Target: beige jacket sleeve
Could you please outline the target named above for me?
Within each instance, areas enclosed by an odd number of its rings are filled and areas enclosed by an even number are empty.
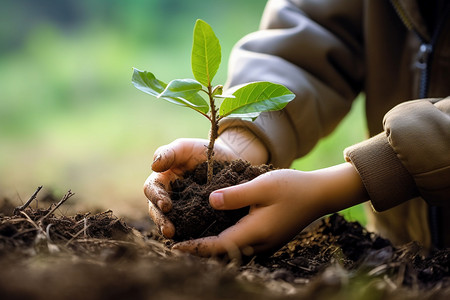
[[[346,160],[352,163],[358,171],[369,194],[374,210],[383,211],[420,195],[430,204],[440,206],[450,206],[450,97],[441,100],[433,99],[425,99],[405,102],[395,107],[384,116],[384,132],[368,140],[348,148],[344,152]]]
[[[220,132],[235,126],[245,126],[258,136],[269,150],[270,162],[278,167],[288,167],[293,160],[304,155],[310,151],[320,138],[330,133],[349,110],[354,99],[361,89],[363,74],[362,48],[361,43],[361,0],[346,1],[344,6],[340,1],[331,1],[325,6],[315,1],[276,0],[268,2],[261,23],[261,30],[245,37],[236,45],[231,54],[227,87],[255,81],[270,81],[285,85],[296,94],[296,98],[282,111],[261,114],[254,123],[231,119],[223,120],[220,125]]]

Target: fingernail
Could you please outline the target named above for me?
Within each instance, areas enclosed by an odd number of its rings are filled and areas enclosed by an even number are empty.
[[[167,213],[171,208],[171,207],[166,201],[158,200],[157,203],[157,205],[163,213]]]
[[[153,164],[159,160],[160,160],[161,156],[161,154],[158,154],[154,159],[152,163]]]
[[[209,198],[211,206],[213,206],[213,208],[219,209],[223,207],[224,205],[224,200],[223,193],[219,192],[215,192],[211,193]]]

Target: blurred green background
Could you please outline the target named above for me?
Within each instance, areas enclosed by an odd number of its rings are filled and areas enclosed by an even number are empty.
[[[131,1],[115,0],[68,0],[62,1],[40,0],[3,1],[0,13],[0,194],[25,201],[40,184],[60,195],[69,189],[76,193],[76,201],[93,206],[112,208],[117,215],[146,215],[146,201],[141,187],[149,173],[152,156],[157,147],[170,142],[179,137],[207,137],[208,123],[199,115],[176,106],[161,102],[135,89],[131,83],[132,67],[152,71],[165,82],[175,78],[191,77],[190,60],[193,27],[196,19],[202,18],[212,26],[222,45],[222,64],[216,78],[216,83],[223,83],[226,78],[228,56],[234,43],[246,34],[256,30],[265,4],[265,0],[208,0],[135,0]],[[366,127],[362,117],[363,104],[360,98],[355,104],[350,114],[333,134],[320,142],[311,154],[295,162],[293,167],[304,170],[329,166],[343,161],[342,152],[345,147],[365,138]],[[361,207],[345,212],[350,219],[364,220]]]

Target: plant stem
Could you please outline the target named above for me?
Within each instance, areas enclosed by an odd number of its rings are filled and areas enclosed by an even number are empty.
[[[211,126],[209,134],[209,144],[207,148],[207,182],[210,183],[213,177],[214,150],[214,143],[218,136],[218,128],[219,128],[218,124],[216,106],[215,107],[213,92],[210,84],[208,87],[208,94],[210,102],[211,115],[210,118]]]

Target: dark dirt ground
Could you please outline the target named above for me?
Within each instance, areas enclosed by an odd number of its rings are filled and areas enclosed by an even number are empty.
[[[216,258],[200,258],[170,250],[171,241],[163,239],[148,220],[121,220],[110,211],[92,213],[84,212],[68,216],[60,213],[61,209],[55,209],[58,200],[49,197],[44,201],[38,196],[27,208],[17,209],[5,198],[0,203],[0,299],[247,299],[450,299],[450,250],[435,251],[425,256],[419,245],[411,244],[395,247],[388,241],[368,232],[357,223],[347,221],[336,213],[316,222],[273,255],[239,259],[227,261]],[[76,196],[71,198],[69,193],[60,200],[76,201]]]

